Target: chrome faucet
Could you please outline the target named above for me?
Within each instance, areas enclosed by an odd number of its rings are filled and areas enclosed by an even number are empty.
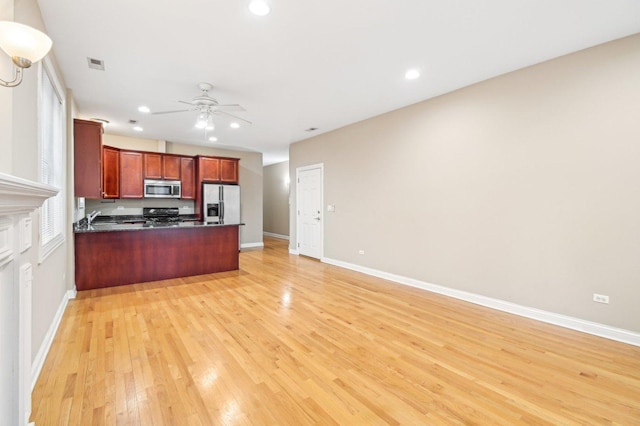
[[[87,219],[87,225],[90,226],[93,220],[97,216],[102,213],[99,211],[93,211],[93,212],[89,214],[88,213],[86,217]]]

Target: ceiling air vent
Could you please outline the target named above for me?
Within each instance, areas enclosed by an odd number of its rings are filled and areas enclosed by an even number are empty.
[[[309,128],[304,130],[307,132],[312,132],[318,130],[318,128],[312,127]]]
[[[103,60],[92,58],[87,58],[89,68],[104,71],[105,69]]]

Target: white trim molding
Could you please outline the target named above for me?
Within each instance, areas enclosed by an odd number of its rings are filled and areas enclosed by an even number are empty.
[[[0,173],[0,216],[5,215],[27,213],[39,208],[46,199],[56,195],[60,191],[57,188],[47,185],[30,181],[20,178],[2,173]]]
[[[264,247],[264,243],[262,242],[256,242],[252,243],[247,243],[241,244],[240,248],[242,249],[245,248],[249,248]]]
[[[299,251],[296,249],[289,248],[289,254],[295,255],[299,255]]]
[[[266,236],[280,239],[289,240],[289,236],[280,234],[273,233],[267,232],[263,232],[263,235]]]
[[[611,326],[542,310],[472,293],[454,289],[398,275],[329,258],[323,257],[321,261],[328,264],[352,270],[394,282],[400,284],[418,288],[509,313],[555,325],[570,329],[640,347],[640,333]]]
[[[76,298],[77,292],[75,289],[69,290],[65,293],[57,311],[39,349],[35,357],[31,366],[31,391],[32,393],[38,379],[50,349],[66,308],[69,301]]]

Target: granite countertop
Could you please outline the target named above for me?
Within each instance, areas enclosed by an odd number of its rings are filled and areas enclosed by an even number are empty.
[[[236,223],[202,222],[197,220],[195,215],[180,215],[184,222],[162,223],[145,223],[145,219],[140,216],[97,216],[91,225],[87,225],[87,220],[83,219],[74,224],[74,233],[108,232],[121,231],[134,231],[160,229],[179,229],[203,227],[238,226],[244,225],[244,223]]]

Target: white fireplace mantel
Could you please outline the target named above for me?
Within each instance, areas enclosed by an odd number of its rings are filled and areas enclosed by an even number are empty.
[[[57,188],[47,185],[31,181],[6,174],[0,172],[0,216],[4,216],[18,214],[27,213],[39,208],[46,199],[56,195],[60,191]]]

